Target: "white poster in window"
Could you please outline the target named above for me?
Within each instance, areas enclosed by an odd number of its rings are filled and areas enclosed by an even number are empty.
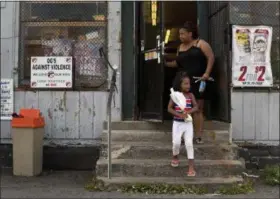
[[[71,88],[72,86],[72,57],[51,57],[45,56],[47,57],[31,57],[31,79],[30,83],[32,88]]]
[[[13,83],[13,79],[2,79],[1,77],[1,120],[10,120],[12,119],[12,115],[14,110],[14,100]]]
[[[232,82],[234,87],[273,87],[273,78],[272,73],[270,56],[271,52],[272,32],[272,27],[266,26],[242,26],[234,25],[232,29]]]

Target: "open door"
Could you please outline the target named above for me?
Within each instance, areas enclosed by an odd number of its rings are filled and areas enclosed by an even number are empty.
[[[144,1],[139,3],[139,36],[140,42],[139,47],[140,63],[138,73],[139,71],[139,94],[138,92],[139,100],[139,107],[140,119],[150,121],[163,122],[163,100],[164,78],[163,51],[164,53],[163,30],[163,11],[162,7],[163,2],[153,1]]]

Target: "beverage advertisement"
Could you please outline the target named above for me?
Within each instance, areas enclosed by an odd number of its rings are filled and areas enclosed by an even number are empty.
[[[12,115],[14,110],[14,100],[13,83],[13,79],[2,79],[1,77],[1,120],[10,120],[12,119]]]
[[[272,73],[270,56],[271,52],[272,32],[272,27],[266,26],[243,26],[233,25],[232,32],[232,82],[234,87],[273,87],[273,78]]]
[[[31,57],[31,88],[72,88],[72,57],[51,57],[48,56],[44,57]]]

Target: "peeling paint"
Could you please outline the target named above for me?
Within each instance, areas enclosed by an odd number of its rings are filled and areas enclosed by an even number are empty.
[[[67,98],[66,95],[66,91],[64,91],[62,99],[60,99],[59,103],[59,107],[57,108],[61,111],[64,111],[66,107],[66,102]]]
[[[86,100],[85,96],[83,96],[83,108],[86,109],[87,109],[88,105],[87,98]]]
[[[65,100],[61,99],[60,100],[58,109],[61,111],[64,111],[63,105],[63,101]]]
[[[75,112],[75,113],[74,117],[78,117],[79,116],[79,112]],[[79,111],[80,111],[80,110],[79,109]]]
[[[48,109],[48,116],[51,120],[53,117],[52,118],[52,113],[49,107]]]
[[[64,91],[63,96],[63,104],[65,108],[66,106],[66,102],[67,98],[66,95],[66,91]]]

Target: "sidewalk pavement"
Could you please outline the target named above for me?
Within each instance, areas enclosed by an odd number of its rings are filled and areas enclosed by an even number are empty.
[[[88,171],[57,171],[43,172],[42,176],[26,178],[28,177],[18,177],[12,176],[11,171],[5,171],[1,173],[1,198],[70,198],[98,198],[102,199],[133,198],[279,198],[279,187],[272,187],[261,185],[256,186],[256,192],[247,195],[221,196],[212,194],[199,196],[189,195],[143,195],[132,195],[124,194],[117,192],[90,192],[84,189],[84,185],[91,179],[92,174]]]

